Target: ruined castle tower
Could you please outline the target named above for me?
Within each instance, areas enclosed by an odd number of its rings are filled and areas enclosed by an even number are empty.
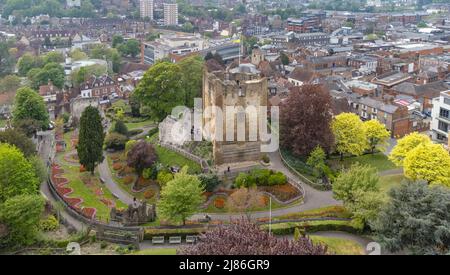
[[[260,147],[261,143],[258,119],[262,118],[267,120],[267,112],[262,113],[258,106],[267,106],[267,79],[260,76],[260,73],[253,64],[241,64],[235,68],[224,70],[219,70],[205,66],[203,78],[203,124],[206,129],[209,129],[211,136],[218,136],[222,135],[222,141],[213,140],[213,153],[215,164],[219,166],[244,162],[259,161],[261,158],[261,152]],[[216,106],[222,110],[222,119],[214,110],[209,114],[205,112],[208,106]],[[242,140],[243,135],[241,130],[238,138],[238,127],[242,128],[245,123],[245,140]],[[233,139],[231,142],[229,132],[227,140],[227,129],[232,129],[234,126]],[[235,112],[227,112],[227,106],[234,107]],[[251,114],[244,112],[248,106],[250,111],[254,105],[254,108]],[[254,127],[255,131],[251,132],[249,127]],[[238,124],[238,121],[243,121],[242,117],[246,121]],[[217,129],[222,124],[222,131]]]

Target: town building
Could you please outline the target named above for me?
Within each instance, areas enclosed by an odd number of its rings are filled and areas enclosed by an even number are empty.
[[[178,4],[173,4],[165,3],[163,4],[164,16],[164,25],[167,26],[178,25]]]
[[[439,96],[433,99],[432,117],[431,126],[430,126],[432,134],[432,138],[435,140],[448,143],[449,142],[450,120],[450,90],[446,91],[442,91]]]
[[[107,75],[103,75],[98,77],[96,76],[92,76],[85,82],[80,84],[80,94],[82,98],[89,98],[96,97],[100,99],[100,103],[105,102],[109,102],[110,99],[117,98],[122,96],[121,92],[117,85],[116,81],[111,77]]]
[[[267,106],[268,88],[268,82],[266,77],[260,77],[260,73],[253,64],[248,63],[224,70],[216,70],[212,67],[205,66],[203,78],[203,110],[216,106],[222,110],[222,119],[215,112],[209,117],[204,111],[203,125],[207,126],[212,139],[214,163],[218,166],[227,166],[236,165],[239,163],[248,162],[258,163],[261,158],[261,134],[258,121],[266,119],[267,113],[260,110],[259,106]],[[247,107],[255,107],[256,120],[250,118],[251,115],[245,111]],[[243,125],[245,136],[235,129],[242,129]],[[235,112],[229,113],[229,107],[234,107]]]
[[[153,4],[154,6],[153,0],[140,0],[140,17],[143,18],[147,18],[151,20],[153,20]]]

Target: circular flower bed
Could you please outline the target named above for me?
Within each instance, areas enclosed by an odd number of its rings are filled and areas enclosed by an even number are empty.
[[[132,183],[134,181],[134,177],[130,175],[128,175],[124,177],[123,182],[123,183],[127,185]]]
[[[123,167],[124,166],[120,163],[114,163],[112,166],[113,169],[117,171],[117,170],[121,170]]]
[[[223,209],[225,205],[225,199],[221,197],[219,197],[215,199],[214,202],[214,206],[219,209]]]

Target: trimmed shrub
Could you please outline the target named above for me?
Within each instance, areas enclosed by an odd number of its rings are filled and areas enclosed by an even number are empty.
[[[160,186],[163,186],[173,179],[174,177],[172,173],[168,171],[164,170],[163,170],[159,172],[158,171],[157,180]]]
[[[54,215],[50,215],[45,219],[41,220],[39,224],[39,228],[43,231],[54,231],[58,229],[59,227],[59,223],[57,219],[56,219]]]
[[[105,145],[106,149],[121,150],[123,150],[128,139],[125,135],[122,135],[114,132],[108,134],[105,139]]]
[[[268,183],[269,186],[285,184],[287,183],[287,177],[281,172],[277,172],[269,176]]]
[[[212,192],[221,182],[216,174],[201,174],[198,176],[205,189],[206,192]]]
[[[143,130],[141,129],[133,129],[128,131],[128,136],[130,137],[143,133]]]
[[[253,176],[246,173],[239,173],[235,180],[235,186],[238,188],[245,187],[247,188],[256,185],[256,181],[254,177]]]
[[[127,136],[129,135],[128,129],[124,122],[120,120],[115,122],[113,131],[117,133],[122,135]]]
[[[250,175],[251,175],[255,178],[256,184],[256,185],[261,186],[268,185],[269,179],[272,173],[272,171],[267,169],[254,169],[250,171]]]

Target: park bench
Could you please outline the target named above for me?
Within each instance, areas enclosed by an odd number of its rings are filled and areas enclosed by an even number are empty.
[[[186,243],[195,243],[197,239],[197,236],[188,236],[190,235],[186,236]]]
[[[119,199],[119,196],[115,193],[111,193],[114,198]]]
[[[172,236],[174,237],[169,237],[169,244],[181,244],[181,237],[179,236]]]
[[[164,236],[160,236],[158,237],[152,237],[152,244],[164,244],[165,240],[165,237]]]
[[[104,184],[105,182],[105,181],[101,176],[100,178],[100,182]]]

